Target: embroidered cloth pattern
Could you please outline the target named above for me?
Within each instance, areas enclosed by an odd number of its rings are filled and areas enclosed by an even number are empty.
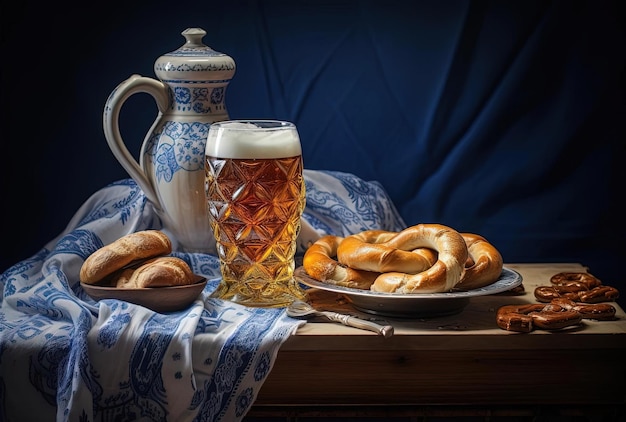
[[[127,302],[110,299],[95,301],[82,290],[78,275],[82,263],[91,252],[126,234],[141,230],[161,228],[160,223],[139,187],[130,179],[123,179],[96,192],[78,210],[64,231],[33,256],[16,264],[0,276],[0,421],[52,420],[65,421],[239,421],[245,416],[273,365],[280,347],[304,322],[287,316],[284,309],[251,308],[209,297],[220,281],[219,261],[215,255],[174,251],[172,255],[180,257],[189,263],[194,273],[208,278],[207,286],[193,304],[181,311],[160,314]],[[298,243],[298,255],[302,254],[308,245],[324,234],[346,235],[368,229],[401,230],[405,225],[380,183],[363,181],[352,174],[328,171],[305,170],[307,202]]]

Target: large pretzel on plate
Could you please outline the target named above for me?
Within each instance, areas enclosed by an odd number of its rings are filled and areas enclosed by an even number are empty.
[[[378,275],[377,273],[355,269],[342,265],[334,259],[336,256],[338,246],[343,239],[343,237],[331,235],[327,235],[320,238],[311,245],[306,251],[303,258],[303,267],[308,275],[317,280],[330,284],[353,288],[368,290]]]
[[[369,289],[378,292],[407,293],[431,293],[448,291],[456,285],[461,278],[468,255],[467,247],[461,234],[449,227],[438,224],[419,224],[403,230],[379,245],[404,251],[413,251],[423,249],[431,249],[437,253],[437,259],[435,263],[424,270],[413,274],[396,270],[380,274]],[[351,266],[362,268],[364,259],[364,252],[378,249],[376,245],[366,242],[357,234],[345,238],[339,246],[337,252],[339,262]]]
[[[489,242],[482,236],[470,233],[461,233],[467,246],[469,256],[465,266],[465,272],[461,279],[455,288],[465,290],[477,289],[494,283],[501,275],[503,267],[503,259],[499,251]]]
[[[409,248],[400,248],[399,242],[393,242],[400,233],[381,230],[368,230],[348,236],[342,240],[337,249],[337,259],[342,264],[357,269],[383,273],[394,271],[414,274],[430,268],[437,260],[437,254],[434,250],[423,247]]]

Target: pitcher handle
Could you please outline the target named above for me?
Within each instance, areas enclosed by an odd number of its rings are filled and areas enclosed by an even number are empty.
[[[135,74],[118,85],[109,96],[104,109],[103,118],[103,127],[106,140],[115,157],[123,167],[142,189],[147,198],[159,211],[164,211],[153,184],[146,174],[144,170],[128,149],[122,138],[119,126],[119,118],[122,107],[126,100],[135,93],[146,93],[152,96],[156,102],[158,110],[158,115],[144,141],[143,152],[145,144],[151,135],[153,130],[159,123],[169,106],[169,89],[165,83],[154,79]]]

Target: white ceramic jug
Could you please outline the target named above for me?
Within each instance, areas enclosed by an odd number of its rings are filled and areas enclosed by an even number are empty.
[[[225,103],[225,91],[235,72],[235,62],[230,56],[216,51],[203,44],[202,39],[206,33],[202,28],[189,28],[181,33],[187,39],[183,46],[158,58],[153,68],[159,80],[134,74],[115,88],[107,100],[103,115],[103,126],[106,139],[115,157],[141,188],[161,219],[164,230],[174,237],[179,250],[191,252],[214,252],[215,241],[209,225],[204,185],[204,156],[207,134],[211,123],[229,119]],[[119,118],[123,103],[134,93],[148,93],[155,99],[158,109],[158,115],[143,142],[138,162],[129,151],[120,133]]]

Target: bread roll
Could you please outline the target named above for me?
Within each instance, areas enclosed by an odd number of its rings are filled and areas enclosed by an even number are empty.
[[[158,230],[146,230],[128,234],[109,244],[97,250],[88,257],[83,264],[80,271],[80,279],[83,283],[90,284],[95,284],[101,281],[116,271],[121,269],[134,261],[155,257],[171,253],[172,249],[172,245],[170,240],[166,234]]]
[[[123,271],[118,279],[114,281],[114,285],[118,288],[142,288],[165,287],[187,285],[192,284],[195,278],[191,269],[185,261],[177,257],[166,256],[151,259],[145,262],[131,273],[130,270]]]

